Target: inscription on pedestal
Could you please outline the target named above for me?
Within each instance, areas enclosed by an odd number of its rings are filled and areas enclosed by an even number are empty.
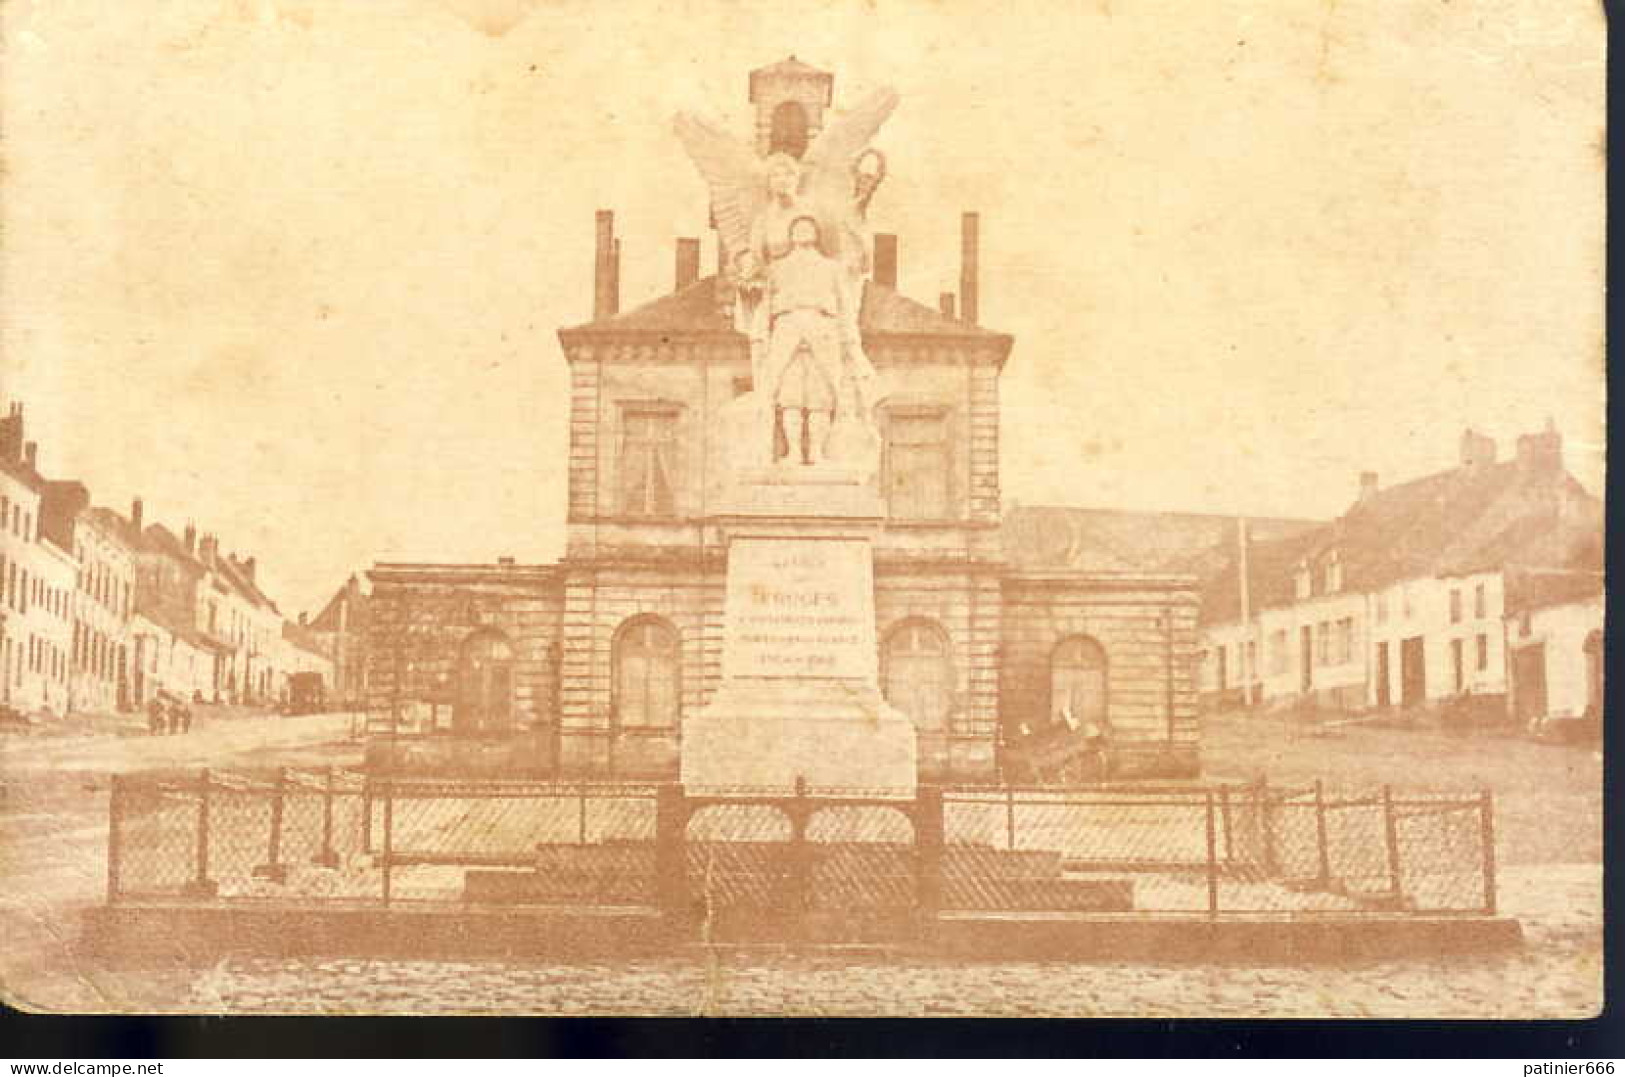
[[[871,551],[867,540],[739,536],[729,547],[722,674],[726,680],[836,679],[878,683]]]

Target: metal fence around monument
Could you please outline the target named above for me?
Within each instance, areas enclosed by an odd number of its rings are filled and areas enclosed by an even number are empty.
[[[108,900],[519,903],[660,907],[697,916],[734,910],[758,916],[1011,912],[1162,915],[1485,914],[1496,910],[1493,800],[1490,794],[1418,795],[1391,790],[1240,785],[924,788],[911,800],[816,789],[797,794],[741,790],[693,798],[669,783],[457,780],[379,778],[348,770],[284,768],[252,774],[220,771],[115,778],[109,806]]]

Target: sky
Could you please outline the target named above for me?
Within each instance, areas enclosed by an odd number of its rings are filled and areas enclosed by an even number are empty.
[[[704,186],[670,130],[675,111],[695,110],[747,136],[746,73],[791,54],[835,74],[836,109],[885,84],[903,101],[878,138],[890,172],[869,213],[876,229],[900,234],[900,290],[926,303],[957,286],[959,213],[982,214],[982,324],[1016,337],[1002,381],[1004,502],[1328,517],[1348,507],[1364,469],[1395,482],[1451,466],[1468,425],[1501,443],[1555,420],[1573,473],[1599,495],[1603,484],[1603,21],[1599,4],[1456,0],[973,2],[822,0],[818,5],[524,0],[10,0],[1,8],[0,399],[23,401],[46,474],[85,480],[95,502],[219,534],[223,548],[257,556],[261,578],[287,615],[318,608],[347,575],[380,560],[553,560],[562,550],[567,381],[555,330],[589,318],[594,209],[614,209],[623,246],[623,310],[670,290],[675,237],[700,235],[713,265]]]

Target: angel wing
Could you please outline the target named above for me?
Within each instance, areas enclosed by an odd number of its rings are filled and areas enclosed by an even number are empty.
[[[674,130],[710,188],[713,216],[722,241],[730,254],[749,244],[751,224],[767,201],[767,192],[760,162],[752,148],[704,119],[682,112],[674,119]]]
[[[857,158],[867,147],[899,102],[899,95],[891,88],[882,88],[871,94],[850,111],[832,120],[810,145],[803,159],[804,172],[802,192],[816,203],[831,206],[851,203],[853,196],[853,166]]]

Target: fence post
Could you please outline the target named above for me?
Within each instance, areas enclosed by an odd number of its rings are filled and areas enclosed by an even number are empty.
[[[199,772],[199,795],[195,857],[196,871],[193,881],[187,886],[186,891],[191,897],[214,897],[217,893],[217,884],[209,878],[210,816],[211,777],[207,767]]]
[[[1319,884],[1322,889],[1330,889],[1331,873],[1323,779],[1316,778],[1314,786],[1314,800],[1315,806],[1319,877]]]
[[[314,863],[327,867],[337,867],[338,859],[332,843],[333,816],[335,785],[334,769],[330,764],[325,770],[321,848],[313,859]]]
[[[1496,875],[1494,812],[1493,792],[1487,788],[1481,791],[1480,807],[1482,867],[1484,890],[1484,913],[1492,917],[1497,914],[1498,902]]]
[[[1219,906],[1219,887],[1215,803],[1213,791],[1208,790],[1205,797],[1206,803],[1206,832],[1208,895],[1208,909],[1210,917],[1217,917]]]
[[[383,903],[386,907],[390,904],[392,896],[393,826],[394,794],[394,786],[393,777],[384,778],[384,798],[382,892]]]
[[[578,844],[583,846],[587,845],[587,808],[588,786],[587,782],[584,778],[580,783],[578,788],[579,800],[578,823]]]
[[[120,823],[123,805],[124,777],[118,774],[113,774],[110,781],[108,819],[107,884],[107,901],[110,905],[117,900],[120,888],[122,841]]]
[[[655,899],[658,906],[668,915],[680,913],[687,905],[685,837],[687,818],[683,787],[675,782],[658,786],[656,793]]]
[[[1381,788],[1384,816],[1385,837],[1390,878],[1390,891],[1397,900],[1402,893],[1401,863],[1397,827],[1397,821],[1394,810],[1391,786],[1385,785]]]
[[[1220,787],[1219,794],[1220,822],[1222,831],[1223,853],[1223,858],[1226,864],[1233,864],[1234,854],[1232,831],[1232,817],[1228,787]]]
[[[919,920],[923,924],[932,922],[941,909],[945,844],[945,826],[943,794],[941,786],[919,786],[916,795],[916,808],[913,819],[916,847],[917,895]]]
[[[1013,786],[1006,783],[1006,813],[1007,835],[1007,849],[1011,851],[1015,849],[1016,832],[1015,811],[1015,802]]]
[[[1278,874],[1279,868],[1276,845],[1274,810],[1266,777],[1260,776],[1257,791],[1261,832],[1263,869],[1266,875],[1272,877]]]
[[[253,877],[267,879],[278,884],[286,882],[286,867],[280,863],[281,842],[287,781],[287,767],[279,767],[272,795],[267,854],[267,862],[254,868],[252,872]]]

